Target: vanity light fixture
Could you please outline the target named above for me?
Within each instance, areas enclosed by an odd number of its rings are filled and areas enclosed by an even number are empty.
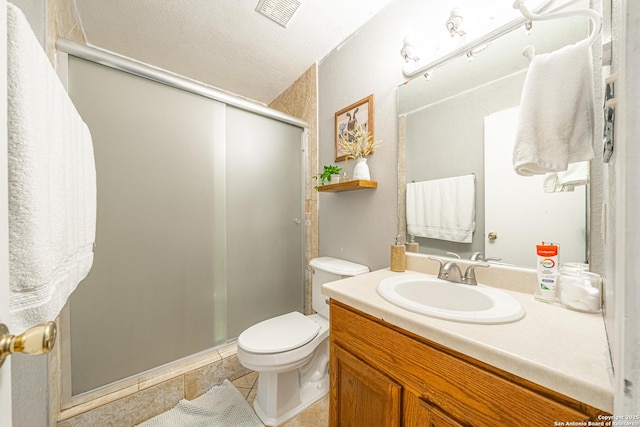
[[[527,20],[524,25],[525,31],[527,35],[531,35],[534,32],[533,23],[531,20]]]
[[[463,18],[458,9],[455,8],[450,11],[451,14],[445,23],[445,25],[452,38],[457,36],[462,37],[466,34],[462,26]]]
[[[485,50],[489,45],[489,43],[486,43],[471,49],[467,51],[466,55],[469,61],[473,60],[477,54]]]
[[[402,72],[406,77],[411,78],[430,73],[434,69],[454,59],[464,55],[472,56],[480,51],[475,49],[487,44],[503,35],[508,33],[523,25],[527,31],[533,31],[533,26],[531,21],[552,19],[575,16],[585,16],[592,21],[592,29],[588,41],[593,44],[602,30],[602,17],[600,13],[590,8],[554,11],[540,15],[554,0],[539,0],[539,5],[530,11],[524,4],[524,0],[515,0],[513,7],[520,10],[522,16],[514,19],[499,27],[492,30],[469,43],[465,43],[453,51],[427,63],[421,60],[405,62]],[[461,28],[463,16],[454,8],[445,24],[447,29],[452,36],[461,36],[467,33]],[[523,53],[527,58],[532,59],[535,53],[533,47],[524,49]]]
[[[403,46],[400,53],[406,63],[412,62],[416,62],[420,59],[416,53],[416,49],[410,38],[408,36],[403,39]]]

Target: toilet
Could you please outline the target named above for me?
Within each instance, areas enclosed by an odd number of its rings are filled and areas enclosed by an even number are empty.
[[[330,257],[319,257],[311,260],[309,264],[312,272],[312,306],[316,313],[306,316],[299,312],[292,312],[263,321],[248,328],[239,335],[237,343],[237,356],[243,366],[259,373],[257,394],[254,403],[254,409],[263,423],[269,426],[278,426],[293,417],[324,396],[329,390],[328,366],[329,362],[329,307],[327,298],[321,294],[321,287],[325,283],[369,272],[366,266]]]

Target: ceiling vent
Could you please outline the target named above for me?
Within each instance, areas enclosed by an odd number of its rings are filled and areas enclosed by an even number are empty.
[[[283,27],[286,27],[288,23],[300,5],[300,2],[296,0],[260,0],[255,10],[277,23]]]

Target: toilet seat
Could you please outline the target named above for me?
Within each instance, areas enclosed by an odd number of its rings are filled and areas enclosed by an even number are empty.
[[[238,345],[245,350],[254,353],[263,354],[284,352],[298,348],[306,344],[315,338],[320,330],[320,325],[301,313],[297,312],[292,312],[286,314],[265,320],[250,327],[241,333],[238,339]]]

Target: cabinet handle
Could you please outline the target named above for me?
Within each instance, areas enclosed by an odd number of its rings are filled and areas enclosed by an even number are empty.
[[[21,353],[29,355],[40,355],[49,353],[54,348],[57,332],[56,323],[51,321],[31,328],[17,336],[11,335],[6,325],[0,322],[0,368],[6,357],[13,353]]]

